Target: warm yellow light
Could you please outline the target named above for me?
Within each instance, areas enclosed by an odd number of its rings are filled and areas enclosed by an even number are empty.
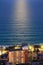
[[[40,48],[39,51],[43,51],[43,49]]]
[[[1,51],[0,49],[0,55],[7,53],[7,51],[3,50],[5,51]]]
[[[32,49],[32,46],[29,46],[29,49]]]
[[[32,46],[28,46],[28,48],[30,51],[34,51],[34,47]]]
[[[43,45],[41,45],[42,50],[43,49]]]
[[[1,51],[0,50],[0,55],[2,55]]]
[[[39,51],[43,51],[43,45],[41,45],[39,49]]]
[[[20,46],[16,46],[15,49],[20,49]]]
[[[2,54],[8,53],[7,52],[7,51],[3,51]]]
[[[34,49],[34,48],[32,48],[31,50],[33,53]]]

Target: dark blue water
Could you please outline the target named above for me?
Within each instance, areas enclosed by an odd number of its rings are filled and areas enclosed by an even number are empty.
[[[4,0],[0,0],[0,44],[4,45],[5,43],[5,45],[8,44],[15,44],[20,43],[20,44],[24,42],[25,43],[29,43],[27,44],[31,43],[30,44],[34,43],[32,44],[39,43],[37,44],[42,43],[43,43],[43,0]],[[20,1],[20,3],[18,2]]]

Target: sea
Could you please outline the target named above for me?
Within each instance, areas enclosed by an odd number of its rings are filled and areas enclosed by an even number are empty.
[[[31,44],[43,44],[43,0],[0,0],[0,45],[9,45],[20,44],[24,43]]]

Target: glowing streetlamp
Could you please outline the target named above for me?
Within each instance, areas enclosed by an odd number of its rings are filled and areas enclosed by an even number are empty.
[[[30,45],[29,44],[28,49],[33,52],[34,51],[34,47]]]
[[[41,45],[42,50],[43,49],[43,45]]]
[[[39,50],[42,51],[43,51],[43,45],[41,45]]]

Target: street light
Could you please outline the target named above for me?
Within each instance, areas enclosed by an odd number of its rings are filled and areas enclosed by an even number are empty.
[[[33,52],[34,51],[34,47],[30,45],[29,44],[28,49]]]
[[[42,51],[43,51],[43,45],[41,45],[39,50]]]
[[[41,45],[42,50],[43,49],[43,45]]]

